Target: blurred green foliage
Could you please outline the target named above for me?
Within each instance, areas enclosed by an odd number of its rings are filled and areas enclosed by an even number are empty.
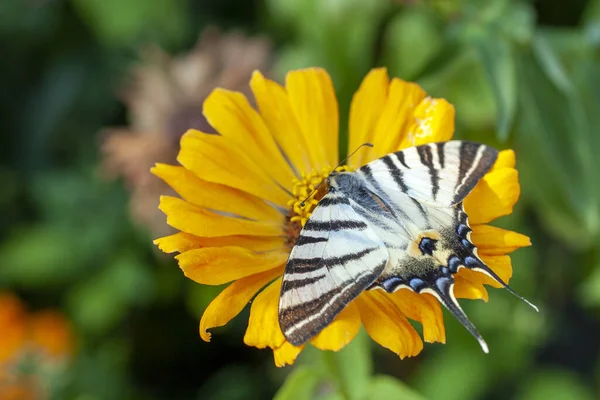
[[[600,113],[600,1],[438,0],[407,1],[311,0],[220,1],[164,0],[45,0],[0,2],[0,41],[6,58],[0,67],[2,139],[0,210],[0,287],[19,293],[33,308],[52,307],[62,309],[73,322],[79,338],[79,353],[54,398],[93,399],[197,398],[202,399],[363,399],[591,399],[600,397],[600,183]],[[104,181],[98,173],[100,128],[126,124],[125,111],[116,94],[128,68],[137,61],[139,46],[154,41],[173,53],[189,49],[200,31],[209,24],[261,33],[276,41],[274,74],[280,78],[290,69],[307,66],[324,66],[332,76],[339,95],[342,131],[346,130],[347,110],[353,93],[370,67],[387,65],[390,75],[419,82],[431,95],[447,98],[457,110],[457,136],[517,150],[523,196],[515,213],[500,224],[531,235],[534,246],[514,254],[514,287],[538,304],[542,312],[535,315],[502,291],[491,291],[489,303],[465,302],[465,307],[490,344],[491,354],[483,355],[467,333],[451,318],[446,318],[449,345],[427,345],[419,358],[400,361],[387,351],[375,347],[362,335],[338,355],[307,350],[294,368],[274,369],[270,353],[244,347],[242,340],[247,311],[227,327],[218,330],[210,344],[201,342],[197,332],[199,316],[218,289],[201,287],[186,280],[171,258],[157,254],[145,229],[131,223],[127,211],[127,191],[118,183]]]

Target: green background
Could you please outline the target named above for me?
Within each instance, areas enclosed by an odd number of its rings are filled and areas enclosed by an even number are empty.
[[[53,399],[261,399],[276,396],[280,399],[554,399],[600,399],[600,67],[600,1],[527,0],[406,1],[364,0],[222,0],[9,0],[0,2],[0,121],[2,134],[0,149],[0,288],[18,293],[31,309],[59,308],[73,321],[79,349],[71,367],[59,379]],[[174,55],[191,49],[200,31],[208,25],[265,35],[275,42],[275,76],[281,78],[288,69],[322,65],[332,75],[340,100],[341,126],[345,129],[349,102],[361,79],[373,66],[387,66],[391,75],[419,82],[431,95],[448,99],[457,108],[457,136],[516,150],[523,194],[514,214],[499,224],[529,235],[535,246],[515,252],[513,287],[541,308],[538,315],[504,291],[490,290],[490,302],[463,302],[465,309],[488,342],[491,354],[483,354],[471,336],[446,314],[448,345],[426,345],[422,355],[401,361],[362,335],[339,355],[307,350],[294,367],[275,369],[270,351],[244,347],[242,340],[248,310],[227,326],[214,331],[211,344],[198,338],[198,318],[216,291],[187,281],[172,258],[157,255],[148,232],[130,221],[127,208],[128,194],[121,182],[107,182],[98,174],[100,129],[127,124],[125,105],[118,100],[116,85],[138,59],[140,46],[153,41]]]

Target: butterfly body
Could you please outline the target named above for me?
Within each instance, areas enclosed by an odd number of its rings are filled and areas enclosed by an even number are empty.
[[[479,259],[476,248],[471,242],[467,216],[461,202],[496,161],[497,151],[490,147],[470,142],[450,141],[411,148],[382,157],[352,172],[334,172],[327,179],[329,190],[317,206],[301,232],[288,260],[284,274],[279,305],[279,321],[284,335],[291,344],[298,345],[304,343],[323,329],[355,298],[364,290],[381,289],[390,293],[403,289],[432,294],[457,317],[478,340],[486,351],[487,346],[460,307],[453,294],[454,276],[461,267],[483,272],[508,288],[504,282]]]

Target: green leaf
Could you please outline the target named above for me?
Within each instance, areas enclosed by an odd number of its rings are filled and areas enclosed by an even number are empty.
[[[379,375],[374,377],[371,382],[368,392],[368,399],[371,400],[387,399],[392,400],[424,400],[424,397],[423,397],[403,382],[388,376]]]
[[[587,24],[592,24],[600,22],[600,0],[592,0],[587,2],[587,5],[583,13],[583,21]]]
[[[370,340],[365,331],[361,329],[359,333],[352,341],[352,342],[339,352],[324,352],[330,374],[334,377],[339,390],[347,400],[362,399],[366,396],[372,371],[372,366]]]
[[[600,307],[600,265],[596,265],[589,276],[583,281],[579,288],[579,297],[584,305],[591,307]]]
[[[583,101],[582,95],[593,80],[593,74],[583,74],[582,88],[575,86],[572,76],[573,72],[567,69],[552,43],[562,43],[553,35],[554,39],[549,41],[547,32],[542,31],[534,38],[533,55],[523,53],[519,60],[519,70],[524,81],[529,84],[520,86],[521,112],[519,116],[519,140],[528,155],[524,171],[524,194],[533,196],[544,223],[548,224],[552,231],[573,246],[584,248],[594,242],[600,231],[599,187],[596,175],[599,167],[596,155],[598,143],[593,121],[596,111]],[[586,62],[585,51],[578,51],[579,57],[570,60],[571,70],[581,71]],[[553,179],[538,179],[543,175],[551,175]]]
[[[586,386],[569,370],[554,370],[540,371],[534,376],[527,380],[528,383],[516,398],[518,400],[544,400],[548,399],[557,400],[591,400],[596,398]]]
[[[507,140],[514,121],[517,107],[517,77],[514,56],[509,42],[500,38],[490,36],[485,39],[478,41],[476,45],[477,51],[485,71],[485,75],[493,93],[496,106],[497,133],[499,141],[505,141]]]
[[[113,262],[72,290],[68,299],[69,307],[76,322],[90,332],[102,333],[122,319],[133,305],[144,303],[150,299],[155,289],[150,273],[146,265],[133,254],[129,253],[123,253],[115,258]]]
[[[414,8],[407,8],[392,19],[385,34],[384,49],[384,63],[390,70],[391,75],[400,77],[407,80],[414,79],[424,68],[429,62],[442,48],[442,32],[437,26],[432,15],[424,9]],[[439,68],[440,64],[435,67]]]
[[[16,284],[26,287],[47,287],[66,282],[77,273],[82,260],[80,253],[71,249],[69,244],[75,239],[75,232],[46,225],[40,225],[22,229],[13,233],[3,244],[0,248],[0,257],[2,261],[2,268],[0,268],[0,281]]]
[[[424,360],[418,371],[414,387],[428,399],[460,400],[481,399],[492,375],[489,356],[482,352],[473,342],[472,336],[467,338],[468,334],[463,334],[464,339],[470,342],[462,346],[458,343],[453,343],[452,347],[440,349],[429,358]],[[452,322],[455,326],[460,324]]]
[[[289,375],[283,385],[275,395],[274,400],[310,400],[315,398],[315,390],[320,381],[323,379],[315,370],[305,366],[297,366]]]
[[[559,59],[551,47],[544,34],[537,34],[533,42],[532,48],[535,55],[546,75],[550,80],[559,90],[568,95],[574,95],[574,88],[564,68]]]
[[[186,16],[186,3],[182,0],[73,0],[76,9],[92,28],[100,40],[109,46],[125,46],[143,39],[151,39],[160,43],[179,43],[185,38],[189,30],[189,20]]]
[[[444,62],[443,58],[439,59],[440,69],[435,72],[430,70],[431,74],[420,78],[418,82],[430,95],[447,99],[456,108],[456,116],[457,132],[459,133],[467,129],[471,131],[481,132],[483,130],[488,130],[495,117],[495,104],[493,94],[490,87],[486,82],[485,71],[473,46],[456,49],[457,54],[448,61]]]

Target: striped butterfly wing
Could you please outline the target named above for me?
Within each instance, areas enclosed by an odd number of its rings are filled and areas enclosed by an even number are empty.
[[[478,257],[476,248],[470,240],[471,229],[462,202],[484,175],[490,170],[497,158],[497,150],[481,144],[462,141],[450,141],[424,145],[389,154],[362,167],[356,173],[360,175],[369,189],[389,204],[409,232],[411,243],[404,247],[385,241],[390,253],[390,262],[373,286],[381,288],[391,293],[401,288],[407,288],[418,293],[429,293],[435,296],[479,341],[483,349],[487,352],[487,346],[474,326],[462,310],[454,295],[454,276],[460,268],[466,268],[484,273],[499,283],[513,294],[534,307],[531,303],[519,296]]]
[[[301,232],[289,257],[285,270],[282,283],[279,306],[279,323],[285,337],[292,345],[301,345],[319,332],[326,326],[345,308],[348,303],[373,284],[383,271],[388,261],[388,253],[384,244],[365,218],[358,213],[344,194],[329,192],[320,201]]]
[[[401,192],[425,205],[436,207],[449,207],[460,203],[490,169],[496,161],[498,153],[496,149],[485,145],[466,141],[447,141],[408,148],[388,155],[373,161],[358,170],[368,179],[377,182],[380,187],[387,188],[391,192]]]

